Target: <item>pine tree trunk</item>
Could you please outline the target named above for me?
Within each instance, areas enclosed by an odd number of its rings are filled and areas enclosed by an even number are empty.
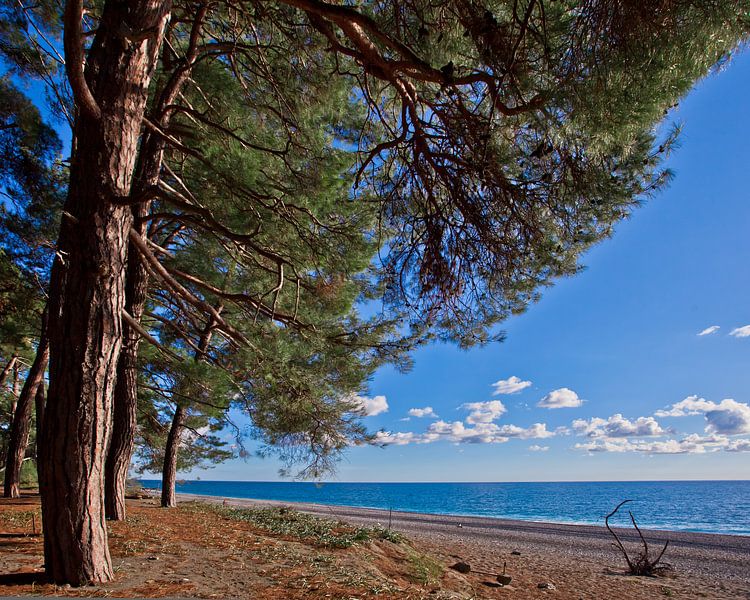
[[[86,61],[85,78],[97,110],[92,109],[75,71],[81,67],[79,53],[81,40],[66,40],[66,67],[78,104],[67,198],[50,285],[50,343],[49,386],[41,448],[41,490],[44,527],[45,569],[52,582],[79,585],[112,580],[112,567],[108,548],[104,508],[104,466],[109,439],[117,363],[122,341],[121,317],[125,299],[124,283],[128,237],[132,222],[131,210],[120,202],[129,196],[149,87],[170,9],[169,0],[141,0],[130,2],[107,1]],[[80,24],[80,15],[69,15],[66,9],[66,33]],[[68,9],[73,12],[77,3],[68,0]]]
[[[126,519],[125,491],[127,476],[134,448],[137,422],[137,374],[138,351],[141,335],[125,324],[122,350],[119,358],[114,398],[112,437],[106,461],[105,474],[106,517],[111,520],[122,520]],[[126,310],[137,322],[141,321],[146,304],[149,282],[149,273],[138,254],[138,250],[131,244],[129,248],[126,284]],[[163,145],[150,135],[142,154],[140,169],[142,178],[135,187],[135,192],[157,183],[163,154]],[[135,222],[134,227],[142,237],[146,236],[147,230],[145,218],[148,214],[150,202],[140,205],[134,212]]]
[[[176,502],[175,486],[176,480],[178,452],[182,434],[187,416],[184,408],[178,404],[176,407],[166,444],[162,477],[162,489],[161,506],[167,508],[176,507]],[[202,333],[199,344],[192,359],[197,362],[204,359],[209,347],[215,325],[215,320],[211,319]],[[223,303],[219,303],[216,307],[217,314],[221,314],[224,308]]]
[[[112,435],[105,466],[105,517],[112,520],[122,520],[126,519],[125,492],[128,472],[134,448],[137,420],[137,365],[140,334],[125,324],[123,334],[123,345],[117,367],[113,412]],[[149,279],[148,272],[132,244],[129,246],[126,285],[125,309],[136,321],[140,322],[146,303]],[[148,212],[148,204],[140,205],[134,212],[135,217],[144,217]],[[146,231],[145,221],[135,222],[134,227],[140,235],[145,235]]]
[[[10,413],[15,416],[17,410],[19,394],[19,385],[20,379],[19,374],[18,361],[16,361],[13,367],[13,375],[12,394],[10,408]]]
[[[17,355],[13,354],[9,361],[0,373],[0,389],[4,385],[9,375],[14,368],[18,359]]]
[[[16,364],[17,366],[18,356],[15,354],[13,354],[9,361],[0,373],[0,390],[1,390],[8,378],[11,372],[15,372]],[[12,419],[15,413],[15,399],[12,399],[10,406],[10,419]],[[5,458],[3,455],[3,462],[5,462]]]
[[[128,326],[124,326],[124,339],[118,366],[114,400],[112,436],[105,469],[105,503],[106,517],[111,520],[122,520],[126,519],[125,491],[127,476],[134,448],[137,422],[137,364],[140,335]],[[149,281],[149,273],[136,248],[131,243],[128,254],[128,267],[126,281],[126,310],[139,324],[146,305]],[[134,189],[136,194],[157,184],[160,178],[165,144],[161,137],[146,133],[143,140]],[[187,60],[167,81],[159,96],[158,106],[165,107],[173,103],[177,98],[187,80],[195,55],[193,49],[188,52]],[[139,205],[134,210],[134,227],[143,238],[147,235],[146,217],[149,213],[151,201]],[[169,125],[173,112],[161,110],[161,115],[155,114],[152,119],[165,131]],[[195,20],[199,31],[208,6],[203,6]]]
[[[162,479],[162,487],[161,506],[167,508],[176,507],[176,497],[175,490],[178,452],[185,421],[185,412],[184,408],[178,405],[175,410],[167,440],[165,451]]]
[[[114,398],[112,436],[105,468],[105,483],[106,517],[112,520],[124,520],[126,516],[125,499],[125,491],[127,476],[134,447],[137,418],[137,364],[140,335],[129,326],[125,326],[123,347],[119,358]],[[134,250],[130,247],[126,291],[126,309],[136,320],[140,321],[145,303],[148,284],[148,276]]]
[[[27,449],[30,430],[32,411],[38,387],[44,385],[44,373],[47,367],[49,356],[49,340],[47,334],[47,309],[46,306],[42,318],[41,331],[36,355],[19,396],[10,431],[4,482],[4,498],[18,498],[20,494],[20,475],[22,463]]]
[[[46,398],[44,381],[42,381],[38,387],[35,396],[36,438],[36,447],[35,454],[38,480],[41,481],[42,477],[41,473],[42,465],[39,459],[42,434],[44,417],[44,413]]]

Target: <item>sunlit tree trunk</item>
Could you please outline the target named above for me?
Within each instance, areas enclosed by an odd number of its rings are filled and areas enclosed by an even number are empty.
[[[11,373],[16,373],[18,357],[16,354],[13,354],[10,359],[6,365],[0,373],[0,388],[5,385],[6,382]],[[11,419],[15,413],[16,405],[15,395],[11,400],[10,409],[10,413]]]
[[[17,409],[19,394],[20,396],[20,389],[19,391],[20,381],[19,364],[17,360],[13,366],[12,393],[10,408],[11,415],[15,415]]]
[[[114,520],[124,520],[126,515],[125,500],[125,490],[127,477],[134,446],[137,417],[137,364],[140,335],[133,328],[125,325],[123,345],[117,368],[117,378],[114,397],[112,436],[105,467],[105,478],[106,518]],[[145,305],[148,286],[148,273],[137,255],[137,250],[131,247],[129,253],[126,289],[126,309],[136,320],[140,321]],[[145,233],[145,224],[136,225],[139,234]]]
[[[79,585],[112,579],[104,510],[104,466],[109,440],[117,363],[121,346],[127,250],[132,217],[128,202],[150,83],[170,9],[169,0],[107,1],[83,69],[81,22],[83,7],[79,1],[67,0],[65,20],[66,69],[77,107],[69,185],[58,244],[58,259],[53,267],[50,288],[50,343],[49,386],[41,448],[41,489],[44,526],[45,569],[52,582]]]
[[[167,508],[176,506],[176,495],[175,491],[178,453],[185,422],[185,410],[182,406],[178,405],[175,410],[167,440],[165,450],[163,471],[162,478],[162,487],[161,506]]]
[[[16,364],[18,358],[15,354],[11,356],[9,361],[0,373],[0,388],[4,385],[8,377],[13,370]]]
[[[107,458],[105,475],[106,517],[112,520],[122,520],[126,518],[125,491],[128,472],[133,452],[137,421],[136,417],[137,401],[137,364],[140,335],[129,326],[125,326],[123,345],[118,366],[114,402],[114,414],[111,444]],[[174,111],[162,110],[176,101],[188,80],[198,54],[201,30],[209,9],[208,5],[202,5],[197,9],[186,54],[182,60],[165,80],[154,107],[153,120],[165,131],[170,123]],[[146,304],[149,281],[149,272],[132,244],[129,251],[126,285],[126,309],[135,321],[140,322]],[[144,136],[134,187],[134,193],[140,193],[159,183],[165,145],[163,139],[156,135],[148,134]],[[145,202],[134,209],[134,227],[143,238],[147,236],[146,218],[151,202]]]
[[[185,408],[178,403],[176,406],[166,444],[162,477],[162,489],[161,506],[167,508],[176,506],[176,494],[175,489],[179,446],[184,429],[187,415]],[[193,357],[194,362],[205,359],[213,334],[213,329],[216,325],[215,320],[211,319],[202,333],[200,340]],[[220,315],[225,307],[220,303],[216,308],[216,312]]]

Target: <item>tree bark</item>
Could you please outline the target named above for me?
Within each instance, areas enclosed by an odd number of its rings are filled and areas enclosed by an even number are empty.
[[[1,391],[18,360],[18,356],[16,354],[12,354],[7,364],[0,373],[0,391]],[[0,464],[5,464],[7,459],[7,448],[6,444],[0,444]],[[9,421],[12,422],[15,411],[15,407],[11,403],[9,417]]]
[[[13,354],[9,361],[0,373],[0,388],[4,385],[10,373],[14,368],[16,364],[18,357],[16,354]]]
[[[22,464],[28,444],[32,412],[35,397],[39,386],[43,386],[45,372],[49,358],[49,339],[47,333],[47,309],[46,306],[42,318],[41,331],[36,355],[19,396],[10,431],[4,483],[4,498],[18,498],[20,494],[20,473]]]
[[[107,459],[105,478],[106,517],[113,520],[124,520],[126,516],[125,499],[125,487],[135,439],[137,398],[137,361],[140,336],[126,325],[123,347],[118,365],[117,380],[115,391],[112,439]],[[199,36],[208,8],[205,4],[196,14],[188,50],[185,57],[166,82],[154,107],[152,120],[164,130],[168,128],[173,112],[164,109],[176,100],[183,88],[197,56]],[[148,291],[149,273],[136,248],[131,243],[129,250],[126,290],[126,310],[136,321],[140,322],[145,306]],[[145,134],[133,193],[140,193],[159,182],[165,144],[161,138],[152,134]],[[149,214],[150,201],[139,206],[134,212],[135,228],[142,237],[146,237],[147,229],[144,218]]]
[[[15,415],[17,410],[19,394],[19,384],[20,380],[19,373],[19,365],[17,359],[13,366],[13,373],[12,396],[11,400],[10,409],[11,415]]]
[[[114,413],[111,440],[105,468],[105,507],[106,517],[111,520],[122,520],[126,519],[125,491],[127,476],[134,448],[137,420],[137,369],[138,349],[141,336],[129,326],[125,325],[123,343],[117,369],[117,380],[114,396]],[[169,125],[173,111],[163,109],[175,102],[184,86],[197,56],[199,36],[208,8],[206,4],[197,11],[188,50],[184,59],[167,80],[153,108],[152,120],[164,131]],[[132,242],[129,247],[126,283],[126,311],[140,323],[146,303],[149,281],[149,273]],[[133,193],[138,194],[158,184],[160,178],[165,145],[163,139],[150,133],[144,133]],[[150,211],[151,200],[134,208],[134,227],[140,236],[146,238],[147,232],[146,217]]]
[[[46,401],[45,385],[43,380],[38,387],[35,396],[36,435],[36,449],[35,454],[38,480],[41,481],[42,477],[41,471],[42,467],[41,461],[39,460],[43,426],[45,405]]]
[[[112,580],[104,510],[104,467],[112,417],[112,400],[122,333],[121,317],[125,299],[124,284],[128,237],[132,222],[131,210],[122,202],[129,196],[149,87],[171,6],[169,0],[107,1],[86,60],[84,78],[79,77],[83,69],[80,32],[83,6],[80,0],[67,0],[65,36],[66,68],[77,105],[69,184],[58,243],[58,257],[51,272],[49,332],[50,342],[49,386],[41,448],[41,490],[44,527],[45,569],[52,582],[79,585]]]
[[[130,327],[124,326],[124,343],[117,367],[117,378],[114,395],[112,436],[105,467],[105,511],[107,519],[124,520],[126,516],[125,499],[125,487],[134,445],[137,416],[137,364],[140,335]],[[131,247],[129,257],[126,290],[126,309],[135,319],[140,320],[144,309],[148,284],[148,275]]]
[[[18,356],[15,354],[13,354],[9,361],[0,373],[0,388],[4,386],[11,372],[15,372],[16,364],[17,366]],[[12,399],[10,406],[10,419],[12,420],[15,413],[16,408],[14,399]]]
[[[176,499],[175,486],[176,480],[178,452],[186,416],[185,409],[181,406],[177,404],[166,443],[162,479],[162,485],[161,506],[167,508],[176,507]]]
[[[184,407],[177,404],[168,436],[165,451],[162,479],[162,486],[161,507],[170,508],[176,506],[176,497],[175,488],[179,447],[187,415]],[[216,325],[216,320],[211,318],[202,333],[198,346],[192,359],[196,362],[205,359],[213,334],[213,330]],[[216,312],[220,315],[223,311],[224,306],[221,302],[216,308]]]

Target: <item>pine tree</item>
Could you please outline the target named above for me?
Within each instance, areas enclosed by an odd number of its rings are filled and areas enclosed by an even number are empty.
[[[42,490],[47,571],[54,581],[78,584],[111,578],[103,517],[102,480],[82,475],[102,472],[112,410],[112,392],[121,345],[128,242],[133,245],[174,299],[210,320],[240,347],[251,341],[201,297],[217,293],[205,280],[160,267],[159,251],[130,227],[145,204],[157,197],[241,251],[255,244],[253,232],[240,235],[200,204],[201,188],[175,188],[168,179],[152,187],[132,186],[137,160],[153,160],[160,151],[143,144],[155,136],[192,165],[199,162],[212,174],[203,185],[237,178],[226,156],[197,151],[183,141],[207,128],[215,138],[233,139],[232,126],[206,121],[179,97],[167,108],[184,116],[181,132],[143,117],[154,98],[156,64],[177,62],[187,74],[207,63],[222,68],[241,85],[248,116],[280,122],[292,145],[296,129],[284,117],[308,99],[284,94],[286,79],[344,80],[350,88],[345,98],[367,111],[364,124],[336,131],[338,145],[361,161],[353,171],[361,184],[350,192],[351,202],[366,201],[374,191],[387,247],[384,259],[385,307],[409,312],[409,324],[463,344],[482,343],[496,336],[495,325],[537,298],[539,288],[576,271],[579,254],[611,233],[613,226],[665,180],[652,130],[659,117],[747,33],[747,2],[658,2],[645,7],[634,0],[547,1],[470,3],[463,0],[349,6],[306,0],[243,4],[239,9],[220,3],[200,8],[158,0],[124,3],[107,0],[84,16],[94,37],[83,37],[83,2],[67,1],[64,26],[65,68],[76,105],[73,151],[65,212],[57,247],[66,260],[55,263],[50,289],[50,404],[44,424]],[[284,218],[297,210],[284,204],[284,179],[264,195],[237,194],[255,201],[245,209]],[[289,327],[295,317],[244,293],[230,300],[244,314],[255,301],[257,312]],[[194,56],[162,46],[166,30],[184,40],[199,39]],[[292,283],[274,256],[268,277]],[[280,298],[294,286],[284,284],[271,298]]]
[[[216,318],[200,325],[200,316],[179,305],[186,295],[160,290],[149,320],[160,325],[152,334],[162,347],[169,340],[179,345],[168,347],[172,356],[192,347],[192,359],[173,366],[161,358],[146,367],[146,373],[157,373],[148,387],[171,401],[166,451],[148,447],[141,454],[164,456],[163,506],[172,506],[178,458],[194,449],[180,443],[187,417],[192,419],[193,442],[207,442],[211,438],[195,437],[195,429],[219,418],[231,406],[225,394],[205,392],[216,389],[207,360],[232,375],[234,406],[246,411],[254,421],[255,435],[269,442],[268,447],[307,463],[302,472],[318,476],[347,444],[369,439],[354,418],[355,408],[349,398],[361,389],[375,367],[386,360],[406,365],[404,354],[414,341],[396,330],[397,314],[361,321],[352,313],[353,303],[367,299],[374,292],[367,272],[375,250],[375,204],[348,202],[352,168],[351,156],[333,145],[333,136],[319,125],[337,119],[345,126],[354,119],[341,86],[327,84],[285,119],[296,119],[294,146],[279,135],[280,125],[271,120],[255,121],[243,114],[242,94],[215,95],[237,83],[221,71],[197,78],[204,96],[212,99],[202,107],[200,97],[191,99],[193,110],[212,122],[237,123],[230,139],[217,140],[207,133],[181,142],[191,151],[177,161],[184,176],[172,182],[188,189],[203,189],[200,200],[203,220],[195,220],[189,212],[165,212],[174,201],[174,190],[154,206],[160,221],[180,225],[179,238],[161,246],[161,266],[176,276],[190,272],[189,291],[212,305],[235,334],[218,338],[219,349],[206,348],[212,327],[222,330]],[[215,168],[207,169],[202,161],[191,162],[191,154],[228,156],[227,168],[217,179]],[[258,202],[283,181],[285,213]],[[148,418],[154,426],[147,437],[152,445],[164,429],[161,418]],[[240,254],[234,245],[239,238],[253,236]],[[199,363],[205,363],[200,379],[188,375]],[[212,447],[206,443],[192,456],[204,456]],[[211,223],[221,222],[226,229],[214,232]],[[287,144],[284,153],[267,150]],[[189,200],[180,201],[179,208],[190,207]],[[239,337],[249,342],[238,346]],[[178,132],[179,119],[172,122]]]

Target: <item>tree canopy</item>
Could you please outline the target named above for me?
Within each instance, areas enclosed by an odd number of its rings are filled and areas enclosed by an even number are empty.
[[[247,409],[262,440],[293,458],[312,458],[310,474],[316,474],[348,444],[368,440],[351,397],[385,360],[407,365],[409,348],[432,339],[452,340],[465,347],[501,338],[497,325],[538,298],[541,288],[580,269],[580,256],[670,178],[660,165],[674,138],[656,139],[657,124],[699,78],[724,61],[748,33],[747,0],[662,0],[646,5],[635,0],[492,0],[384,1],[342,4],[304,0],[199,3],[159,0],[85,2],[68,0],[63,9],[51,3],[0,10],[0,52],[16,74],[32,74],[47,83],[50,100],[69,118],[74,140],[49,290],[50,401],[43,422],[41,476],[47,570],[53,580],[78,584],[112,577],[102,502],[106,452],[127,468],[132,450],[139,363],[142,383],[171,405],[203,423],[214,417],[196,407],[207,398]],[[43,177],[12,179],[23,189],[58,190],[58,178],[45,179],[51,158],[37,146],[22,173],[41,163]],[[55,223],[54,201],[35,214],[29,206],[21,214]],[[49,133],[38,123],[24,143],[32,145]],[[154,345],[137,362],[141,337]],[[29,270],[18,258],[10,266]]]

